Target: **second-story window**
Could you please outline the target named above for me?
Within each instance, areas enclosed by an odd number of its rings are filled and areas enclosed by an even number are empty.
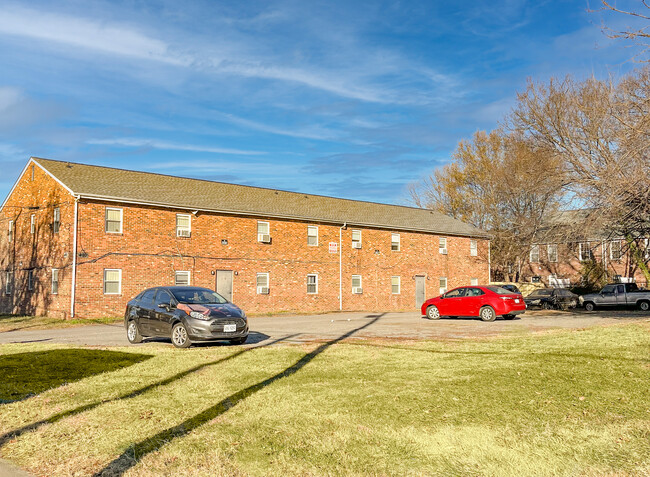
[[[400,234],[398,233],[392,233],[391,236],[391,250],[394,251],[400,251]]]
[[[9,242],[13,241],[14,223],[13,219],[12,221],[11,219],[8,224],[8,240]]]
[[[439,253],[441,254],[445,254],[445,256],[448,252],[447,247],[447,238],[445,237],[440,237],[439,240]]]
[[[531,246],[529,260],[532,263],[538,263],[539,261],[539,245],[536,244]]]
[[[258,242],[267,243],[271,243],[270,231],[270,227],[269,222],[261,221],[257,221],[257,230]]]
[[[59,233],[60,227],[61,218],[60,215],[60,208],[59,207],[55,208],[54,207],[53,216],[53,233]]]
[[[548,260],[550,262],[557,262],[558,260],[558,251],[557,244],[548,244],[547,248]]]
[[[616,261],[621,260],[622,256],[622,244],[620,240],[615,240],[610,243],[610,258],[611,260]]]
[[[30,219],[30,233],[33,234],[35,233],[35,226],[36,218],[35,214],[31,214]]]
[[[313,246],[317,246],[318,244],[318,227],[316,226],[308,226],[307,230],[308,232],[307,236],[308,240],[308,245]]]
[[[122,224],[123,212],[121,208],[112,208],[106,207],[105,216],[105,232],[110,233],[122,233]]]
[[[473,256],[477,256],[478,254],[478,245],[477,240],[473,239],[471,239],[470,242],[470,255]]]
[[[191,216],[188,214],[176,214],[176,235],[179,237],[191,237]]]
[[[359,248],[360,250],[362,243],[362,234],[360,230],[352,230],[352,248]]]

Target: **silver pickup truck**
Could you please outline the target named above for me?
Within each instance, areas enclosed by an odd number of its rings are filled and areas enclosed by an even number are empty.
[[[616,284],[607,284],[599,293],[587,294],[579,297],[579,301],[587,311],[591,311],[598,307],[626,307],[635,306],[644,311],[650,310],[650,291],[643,290],[639,290],[635,283],[626,283],[624,284],[618,283]]]

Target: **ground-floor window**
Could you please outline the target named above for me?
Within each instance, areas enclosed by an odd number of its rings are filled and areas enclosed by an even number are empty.
[[[440,277],[439,282],[439,293],[441,294],[446,293],[447,289],[447,278],[445,277]]]
[[[470,285],[475,286],[479,285],[478,284],[478,278],[471,278],[470,281]]]
[[[362,277],[359,275],[352,275],[352,293],[355,294],[361,294],[363,293],[362,284]]]
[[[33,270],[28,270],[28,291],[33,291],[34,287],[34,277]]]
[[[178,286],[189,286],[190,284],[190,272],[188,271],[175,271],[175,285]]]
[[[104,269],[104,294],[120,294],[121,290],[121,269]]]
[[[318,275],[316,274],[308,274],[307,277],[307,293],[310,294],[317,294],[318,292]]]
[[[269,273],[258,273],[256,278],[257,290],[257,294],[269,294]]]
[[[52,274],[51,293],[54,294],[58,294],[59,284],[59,270],[57,269],[52,269]]]
[[[7,295],[11,295],[12,291],[13,273],[12,271],[6,271],[5,276],[5,294]]]
[[[394,294],[400,294],[401,290],[400,291],[401,285],[401,280],[399,276],[395,276],[391,277],[391,293]]]

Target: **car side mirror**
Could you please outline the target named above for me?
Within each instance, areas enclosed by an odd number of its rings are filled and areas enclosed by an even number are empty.
[[[162,303],[157,305],[159,306],[157,307],[165,309],[166,311],[170,311],[170,305],[166,303]]]

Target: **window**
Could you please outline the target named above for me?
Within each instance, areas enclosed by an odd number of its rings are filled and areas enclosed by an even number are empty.
[[[447,254],[447,238],[445,237],[440,237],[439,240],[439,253],[442,254]]]
[[[400,234],[398,233],[392,233],[391,236],[391,250],[394,251],[400,251]]]
[[[318,275],[316,274],[308,274],[307,277],[307,293],[310,294],[317,294],[318,292]]]
[[[35,214],[31,214],[30,219],[30,233],[33,234],[35,233]]]
[[[257,294],[269,294],[269,273],[257,273],[256,280],[257,290]]]
[[[11,271],[6,271],[5,274],[5,294],[7,295],[11,295],[12,291],[13,279],[13,272]]]
[[[52,269],[51,280],[52,280],[51,287],[51,293],[54,294],[58,294],[59,284],[59,270],[57,269]]]
[[[622,256],[622,244],[620,240],[615,240],[610,242],[610,259],[614,261],[616,261],[621,260]]]
[[[558,253],[557,244],[548,244],[547,249],[548,261],[551,262],[557,262],[558,260]]]
[[[531,246],[529,257],[529,261],[532,263],[536,263],[539,262],[539,245],[536,244]]]
[[[107,207],[105,213],[105,232],[110,233],[122,233],[122,219],[123,213],[122,209],[118,208],[111,208]]]
[[[8,240],[10,243],[13,239],[14,225],[14,221],[12,220],[10,220],[8,224]]]
[[[478,254],[478,247],[477,240],[473,239],[471,240],[470,241],[470,255],[473,256],[477,256]]]
[[[583,243],[579,243],[579,261],[593,260],[594,257],[593,252],[590,247],[588,242],[581,242]]]
[[[445,277],[441,277],[439,280],[439,293],[442,294],[446,293],[447,289],[447,278]]]
[[[59,233],[60,227],[60,220],[61,222],[60,213],[60,208],[56,207],[58,208],[54,208],[53,215],[53,233]]]
[[[27,285],[28,291],[33,291],[34,287],[34,279],[33,270],[28,270],[28,281]]]
[[[307,241],[309,246],[317,246],[318,244],[318,227],[316,226],[308,226],[307,229]]]
[[[400,294],[401,290],[401,280],[399,276],[395,276],[391,277],[391,293],[394,294]]]
[[[445,298],[460,298],[465,296],[467,288],[458,288],[454,290],[453,290],[448,293],[445,294]]]
[[[359,275],[352,275],[351,279],[352,285],[352,293],[355,294],[361,294],[362,292],[362,277]]]
[[[475,286],[479,285],[478,284],[478,278],[471,278],[470,281],[470,285]]]
[[[650,239],[646,238],[644,240],[645,253],[644,256],[647,261],[650,257]]]
[[[188,271],[175,271],[175,285],[178,286],[189,286],[190,284],[190,272]]]
[[[271,239],[270,238],[270,229],[269,222],[264,222],[258,221],[257,226],[258,242],[266,243],[270,243]]]
[[[176,214],[176,237],[191,237],[191,216],[188,214]]]
[[[352,230],[352,248],[361,248],[362,240],[362,234],[360,230]]]
[[[121,269],[104,269],[104,294],[120,294],[121,290]]]
[[[173,301],[171,295],[166,291],[162,289],[159,289],[156,295],[155,300],[155,304],[157,308],[160,304],[167,305],[171,305]]]

